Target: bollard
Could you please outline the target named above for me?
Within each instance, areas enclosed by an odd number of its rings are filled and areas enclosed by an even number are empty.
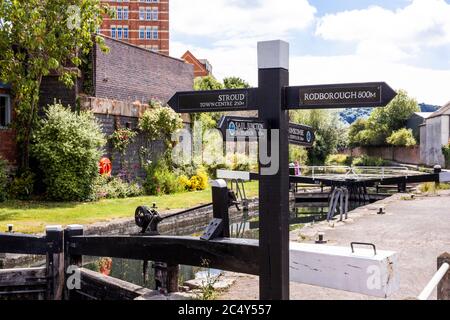
[[[7,227],[7,232],[9,233],[13,233],[13,224],[8,224]]]
[[[442,167],[439,165],[435,165],[433,169],[434,170],[434,174],[440,175],[440,174],[442,171]],[[440,185],[440,182],[439,177],[438,179],[435,183],[436,189],[439,189]]]
[[[212,190],[213,210],[213,217],[216,219],[222,219],[222,231],[216,236],[221,238],[226,237],[230,237],[229,216],[229,198],[227,185],[225,180],[215,180],[211,181]]]

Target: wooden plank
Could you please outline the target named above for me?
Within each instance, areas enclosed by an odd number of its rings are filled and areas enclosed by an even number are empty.
[[[295,243],[290,243],[290,280],[296,282],[364,294],[371,296],[386,298],[399,288],[399,281],[397,269],[397,253],[390,251],[377,251],[376,256],[372,249],[365,249],[355,248],[355,253],[352,253],[351,247],[342,247]]]
[[[49,279],[47,286],[47,300],[62,300],[65,282],[64,259],[64,232],[61,226],[46,226],[46,240],[48,244],[48,249],[46,262],[47,276]]]
[[[47,252],[47,245],[45,237],[34,236],[21,234],[0,233],[0,250],[2,253],[21,254],[26,254],[45,255]]]
[[[250,181],[250,172],[241,171],[237,171],[225,170],[220,169],[218,170],[217,171],[217,178],[220,179],[224,179],[228,180],[235,179],[239,179],[245,181]]]
[[[41,286],[47,284],[46,274],[46,270],[45,266],[40,268],[14,269],[0,269],[0,290],[5,287],[15,286]]]
[[[202,266],[207,260],[209,267],[225,270],[257,275],[259,274],[258,255],[258,240],[236,239],[220,239],[209,241],[203,241],[198,238],[190,237],[144,236],[78,236],[71,238],[68,251],[72,255],[79,255],[94,256],[165,262],[171,264],[178,264],[196,266]]]
[[[121,280],[104,275],[87,269],[82,268],[80,269],[81,281],[81,295],[92,297],[99,300],[132,300],[142,295],[147,294],[152,292],[152,290]]]

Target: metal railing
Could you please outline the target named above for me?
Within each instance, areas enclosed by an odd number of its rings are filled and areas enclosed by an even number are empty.
[[[434,290],[439,284],[443,279],[449,270],[450,269],[450,265],[448,263],[444,263],[439,269],[430,281],[425,288],[418,297],[418,300],[428,300],[432,294]]]
[[[359,179],[377,177],[384,178],[396,176],[407,176],[416,174],[420,174],[420,172],[413,171],[406,167],[395,166],[385,167],[371,167],[349,166],[300,166],[301,175],[306,176],[310,176],[313,178],[321,178],[326,177],[336,179],[346,179],[350,178]]]

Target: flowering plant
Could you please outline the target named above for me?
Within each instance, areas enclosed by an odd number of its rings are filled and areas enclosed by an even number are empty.
[[[119,128],[110,136],[109,140],[110,140],[112,144],[114,149],[115,149],[123,155],[128,147],[134,140],[137,134],[136,132],[130,129],[126,128]]]

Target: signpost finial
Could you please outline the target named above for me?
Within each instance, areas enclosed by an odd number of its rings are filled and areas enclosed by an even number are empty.
[[[284,69],[289,70],[289,43],[281,40],[275,40],[269,41],[258,42],[258,69],[269,69],[280,68]]]

